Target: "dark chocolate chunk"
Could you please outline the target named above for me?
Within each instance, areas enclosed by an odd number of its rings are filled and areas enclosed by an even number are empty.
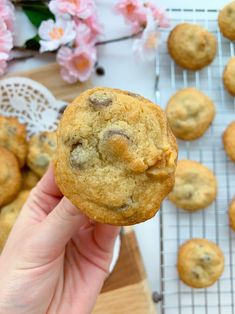
[[[112,130],[108,130],[105,134],[105,137],[108,138],[118,135],[124,137],[129,140],[131,138],[125,133],[126,132],[120,129],[110,129]]]
[[[89,102],[93,107],[98,108],[103,107],[107,107],[111,105],[112,105],[112,101],[113,101],[112,97],[108,93],[100,91],[98,91],[89,96]]]

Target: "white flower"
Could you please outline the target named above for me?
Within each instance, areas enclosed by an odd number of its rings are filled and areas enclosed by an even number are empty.
[[[143,32],[143,33],[140,39],[136,39],[133,44],[133,49],[136,54],[144,61],[150,61],[154,59],[156,54],[156,51],[160,41],[160,34],[158,30],[157,24],[153,17],[153,15],[149,12],[148,11],[147,18],[147,25]]]
[[[67,20],[59,18],[55,21],[51,20],[43,21],[40,26],[39,29],[39,35],[41,39],[40,42],[40,52],[51,51],[56,50],[62,45],[68,44],[74,40],[76,35],[75,26],[74,22],[70,20]]]

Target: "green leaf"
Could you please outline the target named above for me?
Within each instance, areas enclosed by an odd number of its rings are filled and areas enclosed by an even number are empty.
[[[47,5],[41,1],[34,1],[31,5],[30,3],[24,4],[23,3],[22,8],[25,13],[32,24],[38,28],[40,25],[42,21],[50,19],[56,20],[54,16],[50,11]]]
[[[40,37],[37,35],[35,36],[34,37],[30,39],[25,42],[25,47],[32,50],[39,50],[40,48],[40,42],[39,44]]]

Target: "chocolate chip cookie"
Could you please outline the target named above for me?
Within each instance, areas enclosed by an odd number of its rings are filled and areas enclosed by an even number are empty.
[[[0,207],[12,201],[18,192],[19,192],[21,184],[21,175],[19,167],[19,164],[16,158],[13,154],[13,153],[2,147],[0,147],[0,163],[1,167],[0,176]]]
[[[229,207],[228,213],[229,217],[229,220],[231,228],[235,231],[235,198],[234,198],[231,203]]]
[[[55,153],[57,143],[56,142],[56,133],[54,132],[42,132],[42,133],[32,136],[29,142],[28,147],[27,164],[28,166],[37,176],[42,177],[43,175],[46,171],[52,158],[54,153]]]
[[[219,278],[222,274],[224,269],[224,257],[222,252],[218,246],[214,243],[208,240],[204,239],[191,239],[183,244],[180,248],[178,254],[178,262],[177,266],[180,279],[186,284],[192,287],[197,288],[205,288],[210,286],[214,284]]]
[[[231,122],[226,129],[223,134],[223,142],[224,148],[227,154],[231,160],[235,162],[235,121]]]
[[[29,191],[24,190],[26,191],[21,191],[17,196],[15,200],[1,209],[0,216],[0,251],[2,250],[4,246],[10,232],[20,212],[20,211],[24,204],[29,194]]]
[[[214,104],[210,98],[200,91],[195,88],[184,88],[175,93],[170,99],[167,105],[166,111],[167,117],[174,135],[178,138],[185,140],[193,140],[198,138],[202,136],[206,131],[213,120],[215,113],[215,108]]]
[[[171,56],[178,65],[186,69],[195,71],[201,69],[206,66],[212,62],[216,54],[217,48],[217,42],[215,36],[203,27],[199,25],[191,24],[187,23],[183,23],[177,25],[171,32],[168,38],[168,51]]]
[[[26,130],[25,125],[21,124],[18,120],[17,118],[7,117],[0,116],[0,146],[2,146],[11,151],[17,158],[19,162],[19,164],[21,168],[24,166],[26,158],[27,150],[26,134]]]
[[[57,183],[63,194],[82,211],[92,219],[99,222],[116,225],[130,225],[149,219],[157,212],[164,197],[169,193],[173,186],[177,155],[177,147],[175,139],[167,123],[166,116],[159,106],[136,94],[115,89],[103,88],[97,88],[85,91],[67,107],[63,115],[58,128],[58,147],[55,156],[55,175]]]
[[[232,57],[228,62],[224,70],[223,75],[223,81],[225,89],[233,96],[235,96],[235,57]]]
[[[226,37],[231,40],[235,40],[235,0],[224,7],[220,12],[218,18],[219,27],[222,34]]]
[[[205,208],[211,204],[215,200],[217,193],[217,180],[212,171],[203,165],[195,161],[189,160],[180,160],[177,165],[175,177],[175,183],[174,187],[172,191],[167,197],[178,207],[191,212],[201,209]]]

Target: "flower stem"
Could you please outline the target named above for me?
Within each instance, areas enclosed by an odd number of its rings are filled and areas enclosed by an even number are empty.
[[[98,46],[107,44],[112,43],[118,42],[126,40],[132,39],[140,35],[141,33],[142,35],[143,29],[141,29],[141,30],[133,34],[117,38],[101,41],[96,43],[95,45]]]
[[[11,62],[15,60],[23,60],[37,56],[41,55],[41,53],[39,51],[35,50],[31,50],[23,46],[22,47],[18,46],[15,46],[13,50],[13,51],[25,53],[23,52],[26,52],[30,54],[20,56],[16,56],[9,60],[9,62]],[[144,29],[141,29],[141,30],[133,34],[117,38],[101,41],[96,43],[95,45],[98,46],[104,45],[117,42],[123,41],[127,40],[132,39],[138,36],[142,33]],[[53,54],[57,51],[52,51],[54,52],[44,52],[43,55],[48,54],[48,55]]]

